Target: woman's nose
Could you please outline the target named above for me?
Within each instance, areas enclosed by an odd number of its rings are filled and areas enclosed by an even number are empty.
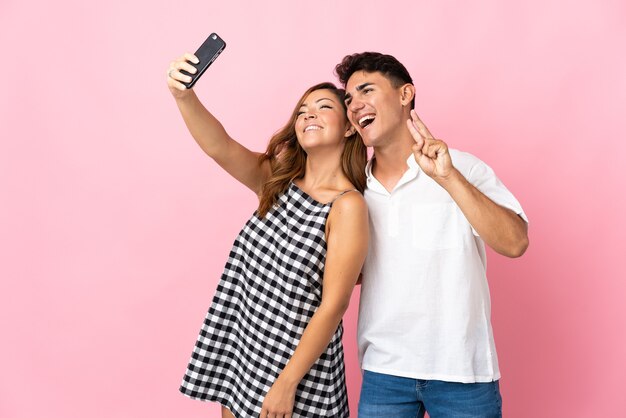
[[[316,115],[314,113],[308,112],[305,115],[305,120],[314,119],[316,118]]]

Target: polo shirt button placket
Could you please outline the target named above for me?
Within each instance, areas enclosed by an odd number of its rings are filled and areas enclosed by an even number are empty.
[[[391,237],[397,237],[399,233],[399,217],[398,208],[393,195],[389,195],[388,200],[389,198],[388,207],[388,235]]]

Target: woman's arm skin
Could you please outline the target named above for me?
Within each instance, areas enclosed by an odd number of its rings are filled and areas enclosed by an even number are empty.
[[[196,73],[196,68],[190,65],[188,61],[197,62],[197,58],[192,54],[187,53],[171,63],[168,69],[167,83],[187,127],[195,140],[205,153],[215,160],[218,164],[232,176],[259,195],[262,187],[268,178],[270,173],[269,164],[266,160],[261,166],[258,161],[259,153],[252,152],[229,136],[222,125],[202,104],[192,89],[188,89],[181,83],[190,81],[191,77],[179,72],[183,69],[190,73]]]
[[[293,355],[265,397],[261,417],[265,417],[268,413],[272,416],[291,418],[297,386],[315,362],[326,349],[348,307],[351,295],[367,253],[369,235],[367,206],[361,193],[348,193],[335,201],[328,218],[327,254],[323,281],[322,302],[307,326]]]

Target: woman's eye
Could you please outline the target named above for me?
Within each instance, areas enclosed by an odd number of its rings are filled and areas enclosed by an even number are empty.
[[[320,106],[320,110],[321,109],[325,108],[332,109],[332,107],[328,105],[324,105]]]

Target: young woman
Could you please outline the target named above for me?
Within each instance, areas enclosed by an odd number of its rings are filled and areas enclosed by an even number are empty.
[[[367,252],[368,234],[368,218],[366,205],[361,193],[365,186],[366,149],[347,119],[343,91],[328,83],[318,84],[308,89],[298,102],[287,124],[272,137],[265,153],[252,152],[231,138],[219,122],[182,83],[190,80],[179,70],[196,71],[189,63],[198,61],[194,55],[186,54],[171,63],[167,73],[168,85],[190,132],[202,149],[232,176],[259,196],[259,205],[236,239],[194,349],[180,391],[193,398],[219,402],[222,406],[222,417],[349,417],[344,371],[341,321]]]

